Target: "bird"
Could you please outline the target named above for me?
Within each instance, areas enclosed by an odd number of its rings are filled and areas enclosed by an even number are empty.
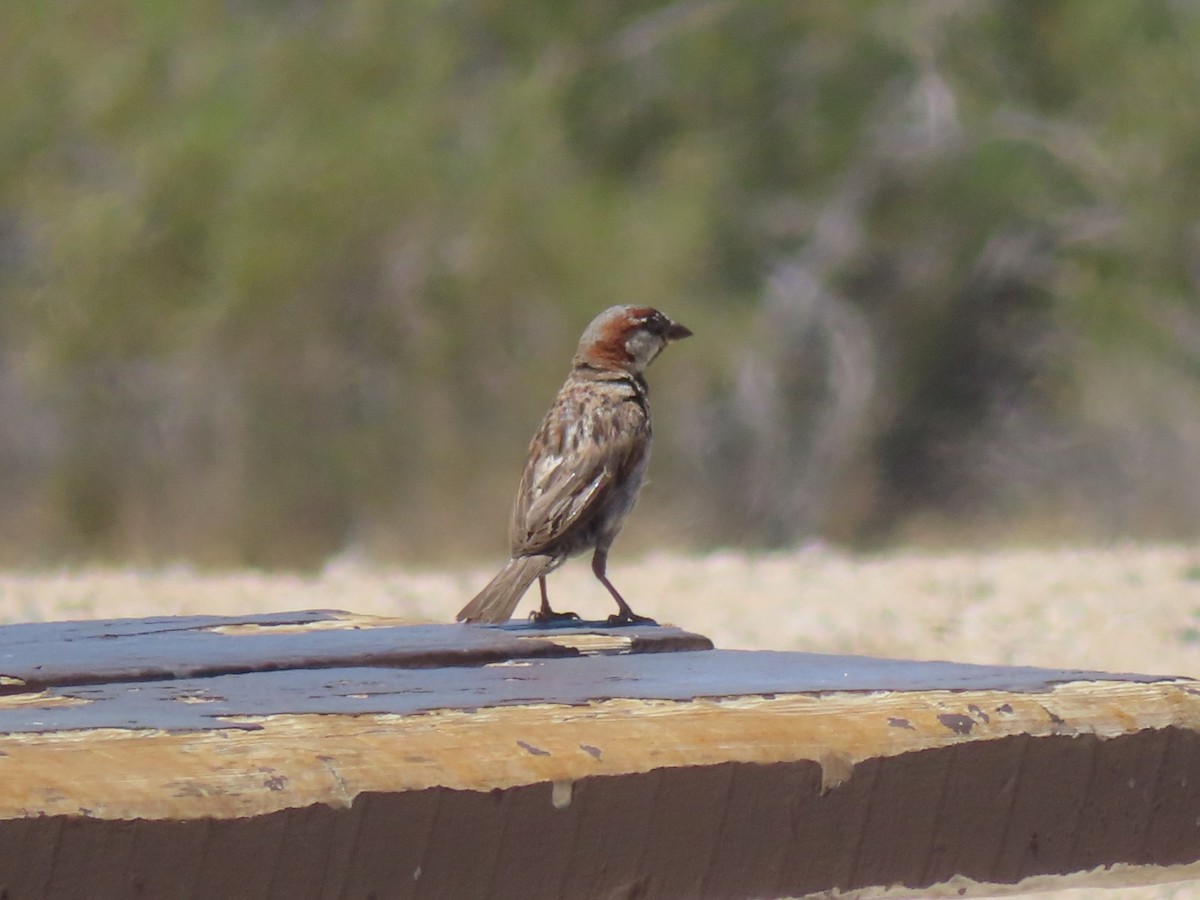
[[[568,375],[531,442],[510,517],[509,536],[511,558],[500,571],[457,615],[458,622],[492,624],[506,622],[535,579],[540,584],[541,606],[530,618],[542,624],[579,617],[573,612],[554,612],[547,597],[546,576],[573,556],[592,550],[591,570],[617,603],[618,612],[608,618],[608,625],[653,624],[653,619],[636,615],[606,575],[608,552],[634,505],[644,481],[652,435],[646,369],[667,345],[691,336],[692,331],[650,306],[616,305],[598,314],[583,332]]]

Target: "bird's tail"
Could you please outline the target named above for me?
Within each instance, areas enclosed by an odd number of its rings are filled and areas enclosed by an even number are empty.
[[[517,604],[534,580],[553,569],[553,556],[529,556],[510,559],[503,569],[458,613],[456,618],[459,622],[493,624],[508,620]]]

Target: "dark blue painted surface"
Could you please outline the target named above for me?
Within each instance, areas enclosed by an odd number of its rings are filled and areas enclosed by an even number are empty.
[[[53,687],[48,694],[89,701],[79,706],[26,706],[0,711],[0,732],[47,731],[103,727],[163,729],[173,731],[253,727],[227,718],[276,714],[343,714],[386,713],[409,715],[441,709],[469,709],[543,702],[577,705],[612,698],[674,700],[796,693],[999,689],[1022,692],[1043,691],[1058,683],[1083,680],[1152,682],[1164,678],[1138,674],[1017,667],[1000,667],[774,651],[703,650],[688,652],[627,654],[566,658],[523,658],[504,665],[445,665],[434,668],[398,668],[376,665],[288,669],[193,678]],[[427,626],[434,634],[463,641],[464,646],[513,635],[512,630],[455,626]],[[306,637],[337,638],[339,631],[316,631]],[[430,631],[414,630],[410,638],[429,637]],[[403,632],[407,629],[388,628],[378,632]]]
[[[571,623],[545,628],[526,623],[491,628],[441,624],[274,631],[268,626],[255,633],[231,635],[213,630],[220,626],[243,625],[281,626],[323,622],[348,615],[337,611],[319,610],[234,617],[204,616],[20,624],[0,627],[0,675],[24,684],[0,684],[0,694],[71,685],[180,679],[283,669],[315,669],[364,666],[423,668],[481,665],[505,659],[577,656],[577,651],[544,639],[563,633],[604,630],[602,623]],[[633,642],[633,652],[712,647],[705,638],[670,627],[639,625],[618,629]]]

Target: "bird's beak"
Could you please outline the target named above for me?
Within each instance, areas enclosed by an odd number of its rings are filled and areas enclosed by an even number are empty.
[[[681,324],[672,321],[663,333],[665,338],[668,342],[672,342],[684,339],[693,335],[692,331]]]

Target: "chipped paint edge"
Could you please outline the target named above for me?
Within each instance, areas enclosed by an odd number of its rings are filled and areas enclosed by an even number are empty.
[[[1073,889],[1098,888],[1108,889],[1145,887],[1200,878],[1200,861],[1192,863],[1164,866],[1117,863],[1063,874],[1047,874],[1028,876],[1014,883],[986,882],[958,876],[937,884],[921,888],[910,888],[899,886],[861,888],[849,891],[819,892],[800,896],[797,900],[828,900],[832,897],[868,900],[903,900],[907,898],[927,898],[931,900],[969,896],[1012,896]]]
[[[258,729],[175,733],[113,729],[0,736],[0,820],[40,815],[86,815],[105,819],[236,818],[319,804],[343,809],[361,793],[418,791],[433,788],[484,791],[541,783],[567,785],[585,777],[630,775],[664,768],[810,761],[820,764],[825,791],[845,782],[863,760],[1014,736],[1094,735],[1103,739],[1174,726],[1200,732],[1200,694],[1176,683],[1072,682],[1035,694],[994,691],[951,691],[757,696],[683,702],[610,700],[577,707],[548,704],[402,715],[275,715],[245,719]],[[571,794],[566,786],[554,788],[560,802]]]

